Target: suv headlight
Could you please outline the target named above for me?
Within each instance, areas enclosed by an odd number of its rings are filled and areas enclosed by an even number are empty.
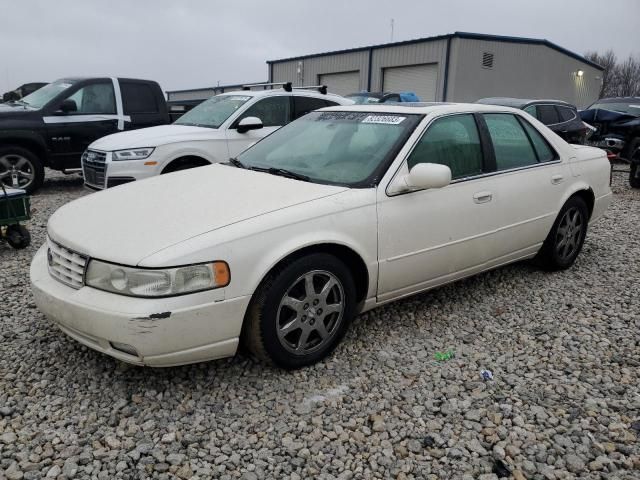
[[[222,261],[164,269],[138,268],[123,266],[91,259],[87,268],[85,280],[86,285],[102,290],[129,296],[142,297],[162,297],[179,295],[224,287],[228,285],[230,280],[230,272],[227,263]]]
[[[153,147],[145,147],[143,148],[130,149],[124,150],[114,151],[112,154],[112,160],[116,161],[133,160],[142,160],[147,158],[151,155],[155,148]]]

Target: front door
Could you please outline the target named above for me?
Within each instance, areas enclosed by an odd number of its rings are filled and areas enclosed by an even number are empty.
[[[418,163],[437,163],[449,166],[452,171],[452,183],[444,188],[415,191],[389,196],[382,185],[378,192],[379,270],[378,301],[382,301],[422,290],[464,276],[482,268],[489,257],[489,235],[501,224],[495,213],[492,194],[494,178],[484,175],[489,168],[485,145],[481,142],[476,118],[471,114],[456,114],[437,119],[431,124],[407,159],[407,171]]]
[[[43,118],[46,124],[52,164],[55,168],[61,169],[68,168],[79,168],[81,155],[92,142],[102,137],[118,131],[118,119],[113,84],[110,80],[106,80],[84,85],[69,95],[66,99],[75,102],[76,110],[65,114],[59,110],[57,106],[53,108],[51,113]]]
[[[238,117],[233,123],[226,133],[229,152],[229,157],[234,157],[259,140],[290,122],[291,114],[290,96],[271,96],[259,100]],[[248,117],[258,117],[262,122],[263,128],[240,133],[237,130],[237,126],[240,121]]]

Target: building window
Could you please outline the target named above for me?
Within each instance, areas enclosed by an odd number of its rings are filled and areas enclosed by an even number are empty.
[[[485,68],[489,69],[493,68],[494,54],[488,52],[484,52],[482,58],[482,67]]]

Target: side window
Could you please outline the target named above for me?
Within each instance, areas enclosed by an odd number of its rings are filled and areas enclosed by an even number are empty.
[[[123,98],[123,109],[125,114],[157,113],[159,110],[155,95],[151,86],[147,84],[124,82],[120,82],[121,93]]]
[[[74,114],[116,114],[116,109],[114,92],[112,82],[104,83],[100,83],[88,85],[83,87],[68,98],[76,103],[77,110]]]
[[[449,116],[436,120],[428,129],[410,155],[407,161],[409,170],[418,163],[435,163],[448,166],[451,170],[453,179],[468,177],[482,173],[483,157],[477,126],[473,115],[469,114]]]
[[[514,115],[510,114],[484,114],[485,119],[493,145],[496,159],[497,170],[505,170],[537,164],[537,157],[529,139],[523,128]]]
[[[556,107],[559,113],[560,119],[561,122],[565,122],[573,120],[577,116],[571,108],[562,106],[558,106]]]
[[[246,117],[257,117],[261,119],[264,127],[278,127],[283,126],[289,123],[290,113],[290,105],[289,96],[272,96],[260,100],[256,103],[248,108],[238,119],[236,123]]]
[[[556,159],[556,155],[542,135],[538,131],[538,130],[531,125],[524,119],[520,119],[534,147],[539,162],[548,162]]]
[[[312,111],[329,106],[337,105],[336,103],[327,101],[327,100],[312,97],[294,96],[294,111],[293,120],[294,120]]]
[[[538,114],[537,118],[546,125],[548,125],[560,123],[555,107],[552,105],[538,105],[537,108]]]
[[[531,115],[535,118],[538,118],[536,109],[536,105],[530,105],[524,109],[525,112]]]

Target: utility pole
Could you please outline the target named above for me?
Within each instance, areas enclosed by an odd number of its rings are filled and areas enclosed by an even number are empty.
[[[390,22],[390,29],[391,31],[390,36],[390,42],[393,42],[394,32],[394,19],[392,18]]]

